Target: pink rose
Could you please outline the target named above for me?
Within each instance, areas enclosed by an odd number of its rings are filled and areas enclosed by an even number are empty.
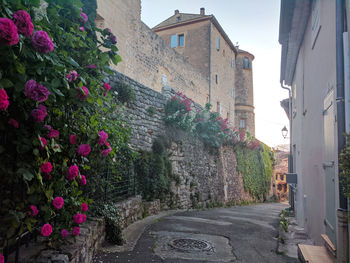
[[[30,210],[29,215],[34,216],[36,216],[37,215],[39,211],[35,205],[30,205],[31,212]]]
[[[12,126],[17,129],[18,127],[19,129],[19,124],[15,119],[11,118],[10,118],[8,122],[8,124],[10,124]]]
[[[96,69],[96,65],[92,64],[88,65],[87,67],[92,69]]]
[[[39,123],[43,121],[45,118],[47,114],[46,109],[46,107],[42,105],[39,105],[37,109],[32,110],[31,115],[35,122]]]
[[[69,235],[69,234],[68,230],[64,229],[62,229],[61,233],[61,237],[64,238],[68,237]]]
[[[0,111],[3,111],[7,109],[9,105],[10,104],[8,98],[9,100],[9,98],[5,90],[4,89],[0,89]],[[0,28],[0,35],[1,33],[1,26]]]
[[[64,203],[64,199],[61,197],[55,197],[52,202],[53,206],[58,210],[59,210],[63,207]]]
[[[54,129],[51,129],[47,135],[47,137],[51,139],[51,138],[58,139],[59,139],[59,135],[60,135],[59,131]]]
[[[84,32],[85,30],[85,28],[83,26],[79,28],[80,30],[80,31]]]
[[[78,149],[78,154],[81,156],[86,156],[84,157],[88,156],[91,150],[90,146],[87,144],[83,144],[79,146]]]
[[[32,23],[30,15],[25,11],[23,10],[17,10],[13,15],[13,20],[16,26],[17,26],[18,32],[22,34],[27,37],[29,37],[32,35],[34,27]]]
[[[24,92],[25,96],[26,96],[35,101],[43,102],[47,100],[50,93],[45,86],[42,85],[36,82],[36,81],[32,79],[28,81],[27,81],[25,85]]]
[[[38,139],[40,144],[40,150],[44,150],[47,145],[47,141],[44,137],[40,137],[40,139],[39,141],[39,137]]]
[[[48,35],[45,31],[36,31],[33,36],[32,39],[32,44],[35,49],[39,52],[44,53],[52,52],[54,49],[54,45],[52,41]]]
[[[77,142],[77,135],[73,134],[72,135],[71,134],[69,138],[70,144],[75,145]]]
[[[86,177],[83,175],[81,175],[81,179],[79,181],[81,185],[86,185],[87,181],[86,182]]]
[[[105,144],[108,138],[108,134],[104,131],[103,130],[99,132],[98,133],[99,137],[98,144],[103,145]]]
[[[88,211],[88,205],[86,203],[82,203],[81,206],[81,211],[84,212]]]
[[[89,91],[88,90],[85,86],[83,86],[80,88],[75,89],[77,90],[77,97],[81,100],[85,100],[88,96]]]
[[[77,175],[78,177],[79,171],[79,169],[77,165],[74,165],[70,166],[67,172],[67,176],[65,177],[69,180],[73,180]]]
[[[117,42],[117,38],[112,32],[109,37],[109,41],[110,40],[112,44],[116,44]]]
[[[3,254],[0,253],[0,263],[4,263],[4,258]]]
[[[78,236],[80,232],[80,227],[76,227],[78,226],[74,227],[73,227],[72,231],[72,235],[74,236]]]
[[[86,219],[86,216],[83,214],[78,213],[73,216],[74,222],[74,223],[78,224],[82,224]]]
[[[44,224],[42,228],[41,227],[41,232],[42,236],[47,237],[51,235],[52,231],[52,226],[49,224]]]
[[[108,91],[112,88],[111,87],[108,83],[104,83],[103,88],[107,91]]]
[[[51,163],[49,162],[45,162],[47,163],[43,163],[41,166],[41,172],[45,174],[49,174],[52,170],[52,168],[53,168]]]
[[[106,156],[108,156],[112,149],[110,146],[111,145],[107,142],[105,145],[109,148],[102,150],[101,151],[101,155]]]
[[[65,76],[69,83],[70,82],[75,81],[78,77],[79,79],[79,74],[74,70],[71,71]]]
[[[17,26],[13,23],[13,21],[7,18],[0,18],[0,43],[8,46],[12,46],[18,43],[19,42],[19,38],[17,30]]]
[[[88,17],[85,13],[81,12],[81,17],[83,22],[86,23],[88,21]]]

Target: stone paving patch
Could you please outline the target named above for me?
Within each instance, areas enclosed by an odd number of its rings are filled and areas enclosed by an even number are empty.
[[[225,237],[212,235],[178,232],[159,231],[149,233],[154,236],[156,240],[155,242],[154,253],[163,259],[172,258],[195,260],[201,260],[219,262],[231,262],[236,259],[232,252],[232,248],[229,244],[229,240]]]

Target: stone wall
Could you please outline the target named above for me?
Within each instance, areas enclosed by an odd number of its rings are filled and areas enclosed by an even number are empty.
[[[163,208],[175,207],[182,208],[188,208],[205,205],[208,203],[222,203],[248,201],[252,200],[249,194],[244,191],[243,177],[235,171],[237,164],[235,154],[232,147],[224,147],[219,150],[208,149],[200,140],[180,130],[176,130],[167,127],[162,119],[164,115],[163,109],[168,99],[176,95],[175,91],[169,87],[163,87],[163,94],[150,89],[123,75],[116,72],[114,76],[110,76],[109,79],[113,87],[118,81],[122,81],[128,84],[135,90],[136,96],[136,100],[128,105],[126,110],[133,133],[131,141],[133,148],[150,151],[154,140],[161,135],[171,139],[173,142],[169,150],[173,167],[174,174],[178,179],[172,183],[172,195],[170,196],[166,207],[163,203]],[[156,109],[153,115],[149,114],[148,109],[153,106]],[[194,107],[201,107],[198,104]]]

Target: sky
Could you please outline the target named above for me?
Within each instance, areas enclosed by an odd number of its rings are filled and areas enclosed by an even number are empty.
[[[253,75],[256,137],[263,142],[270,146],[275,146],[281,144],[288,144],[289,138],[283,139],[281,131],[284,126],[289,127],[288,119],[284,111],[280,105],[280,101],[288,97],[288,92],[281,88],[279,81],[280,73],[280,55],[281,49],[278,40],[279,18],[280,1],[276,0],[180,0],[173,1],[165,0],[142,0],[141,20],[151,28],[163,21],[174,14],[174,10],[178,9],[182,13],[192,13],[199,14],[200,8],[204,6],[206,15],[213,14],[233,43],[238,43],[240,48],[250,52],[255,56],[253,63]]]

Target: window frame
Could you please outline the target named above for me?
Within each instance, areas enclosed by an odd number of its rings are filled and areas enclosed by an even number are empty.
[[[244,57],[243,60],[243,69],[250,69],[250,61],[248,57]]]
[[[184,43],[185,39],[184,38],[184,34],[180,34],[176,35],[178,36],[178,47],[184,47]],[[181,40],[182,37],[182,46],[180,41]]]
[[[247,125],[246,127],[247,122],[246,124],[246,118],[240,118],[240,123],[239,127],[242,129],[246,129]]]

